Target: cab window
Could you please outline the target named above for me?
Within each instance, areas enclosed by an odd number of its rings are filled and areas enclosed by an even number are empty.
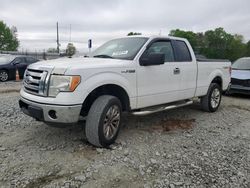
[[[146,53],[148,54],[153,53],[163,53],[165,56],[165,62],[173,62],[174,60],[174,54],[172,46],[170,41],[156,41],[158,42],[154,42],[148,49]]]
[[[177,62],[188,62],[192,61],[191,55],[189,50],[188,47],[184,41],[177,40],[173,40],[173,45],[175,53],[175,57]]]

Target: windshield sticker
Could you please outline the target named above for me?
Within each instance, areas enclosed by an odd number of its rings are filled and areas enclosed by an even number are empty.
[[[124,51],[119,51],[113,52],[112,56],[119,56],[128,54],[128,50]]]

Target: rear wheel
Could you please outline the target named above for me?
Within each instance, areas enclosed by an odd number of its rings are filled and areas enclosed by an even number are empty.
[[[0,81],[3,82],[7,81],[9,77],[8,72],[5,70],[0,70]]]
[[[207,95],[201,98],[201,105],[204,111],[211,112],[216,112],[219,107],[220,106],[222,93],[221,88],[217,83],[211,83],[210,87],[209,87]]]
[[[92,105],[89,111],[87,118],[85,130],[87,139],[90,143],[96,146],[101,147],[107,147],[115,142],[116,139],[118,135],[120,129],[122,108],[121,109],[121,104],[118,98],[108,95],[103,95],[96,99]]]

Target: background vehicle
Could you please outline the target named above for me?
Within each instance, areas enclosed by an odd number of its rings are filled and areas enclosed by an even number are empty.
[[[32,117],[49,124],[68,123],[78,123],[80,116],[87,117],[85,129],[87,140],[95,146],[106,147],[114,142],[120,130],[122,111],[127,111],[135,115],[143,115],[188,105],[193,103],[193,98],[200,97],[202,108],[206,111],[211,112],[215,112],[219,107],[221,100],[221,94],[222,90],[226,90],[230,81],[231,62],[227,61],[214,61],[207,60],[201,61],[197,61],[193,51],[188,41],[184,39],[172,37],[155,36],[151,37],[142,36],[128,37],[111,40],[100,47],[94,52],[90,58],[64,58],[42,62],[36,63],[29,66],[25,74],[24,85],[21,91],[21,98],[19,104],[23,112]]]
[[[0,58],[0,81],[4,82],[8,80],[15,80],[16,76],[16,70],[18,70],[20,78],[22,79],[27,66],[38,61],[38,60],[32,57],[19,56],[5,55],[1,55]]]
[[[232,67],[231,84],[227,93],[231,94],[233,93],[250,94],[250,57],[245,57],[237,60],[233,63]]]

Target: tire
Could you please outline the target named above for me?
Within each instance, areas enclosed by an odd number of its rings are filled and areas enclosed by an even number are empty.
[[[9,75],[7,71],[5,70],[0,70],[0,80],[1,82],[5,82],[9,79]]]
[[[119,132],[121,124],[121,118],[122,112],[121,103],[118,98],[113,96],[108,95],[104,95],[97,98],[92,105],[90,109],[87,117],[85,131],[88,142],[95,146],[100,147],[107,147],[115,142]]]
[[[201,105],[203,110],[209,112],[216,112],[219,107],[221,102],[222,92],[221,87],[216,83],[211,83],[211,84],[208,90],[207,95],[202,97],[201,100]]]

